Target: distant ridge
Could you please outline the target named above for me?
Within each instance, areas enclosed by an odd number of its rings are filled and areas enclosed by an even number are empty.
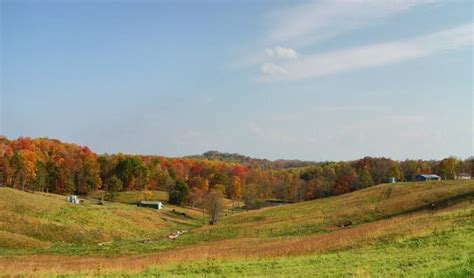
[[[290,160],[279,159],[274,161],[266,159],[262,159],[254,158],[236,153],[220,152],[215,150],[211,150],[199,155],[195,155],[185,156],[184,158],[196,159],[201,160],[207,159],[208,160],[220,161],[230,163],[237,163],[252,167],[260,167],[263,169],[284,169],[300,167],[314,166],[320,164],[320,163],[312,161]]]

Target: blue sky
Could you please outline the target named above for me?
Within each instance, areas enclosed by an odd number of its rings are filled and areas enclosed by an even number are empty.
[[[21,1],[1,1],[1,134],[11,138],[22,136],[55,138],[88,146],[98,153],[134,153],[179,156],[213,150],[239,153],[268,159],[347,160],[368,156],[387,156],[396,159],[414,158],[437,159],[451,155],[467,157],[473,154],[473,5],[471,1],[414,0],[410,1],[324,1],[308,2],[262,1]]]

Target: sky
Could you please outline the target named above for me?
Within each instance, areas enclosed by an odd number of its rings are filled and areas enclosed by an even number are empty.
[[[121,153],[178,156],[203,153],[208,150],[237,153],[266,159],[350,160],[368,156],[383,156],[395,159],[439,159],[449,156],[467,157],[474,154],[473,117],[473,1],[400,0],[378,1],[373,0],[271,1],[115,1],[111,0],[49,1],[1,0],[0,63],[1,67],[0,134],[12,139],[22,136],[55,138],[89,147],[97,153]]]

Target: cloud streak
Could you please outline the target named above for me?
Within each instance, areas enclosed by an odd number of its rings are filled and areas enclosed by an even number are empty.
[[[277,46],[273,48],[269,48],[265,49],[265,53],[268,55],[266,56],[284,59],[295,59],[297,58],[297,54],[295,50],[291,48],[286,48],[279,46]]]
[[[306,3],[295,6],[273,11],[267,15],[267,19],[273,27],[268,33],[266,40],[270,44],[291,42],[294,45],[305,45],[312,42],[326,39],[352,30],[379,23],[385,19],[396,15],[415,7],[434,3],[439,1],[433,0],[397,0],[391,1],[369,0],[322,0],[322,1]]]
[[[266,32],[255,51],[248,54],[240,59],[234,66],[241,67],[247,67],[269,63],[273,63],[277,60],[294,59],[300,57],[295,49],[287,46],[298,47],[304,47],[351,31],[380,23],[387,19],[416,7],[423,6],[439,2],[439,0],[395,0],[391,1],[369,0],[321,0],[316,2],[308,2],[272,10],[264,15],[263,19],[270,28]]]
[[[473,44],[472,33],[473,35],[473,23],[469,23],[464,25],[412,39],[368,45],[301,57],[297,60],[276,65],[279,69],[273,75],[271,71],[265,72],[266,76],[262,76],[261,79],[266,80],[284,79],[285,80],[298,80],[310,78],[314,78],[358,69],[378,67],[398,63],[431,55],[441,52],[465,47]],[[285,72],[284,76],[279,73]]]
[[[283,68],[275,64],[271,63],[266,63],[261,66],[261,73],[267,75],[279,75],[286,74],[289,72]]]

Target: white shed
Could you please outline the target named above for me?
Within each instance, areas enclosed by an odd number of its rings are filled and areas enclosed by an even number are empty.
[[[68,195],[67,197],[67,201],[70,203],[75,204],[79,204],[80,202],[77,196],[75,195]]]
[[[163,203],[159,201],[140,201],[137,205],[137,206],[142,207],[148,207],[158,209],[162,209],[163,207]]]

